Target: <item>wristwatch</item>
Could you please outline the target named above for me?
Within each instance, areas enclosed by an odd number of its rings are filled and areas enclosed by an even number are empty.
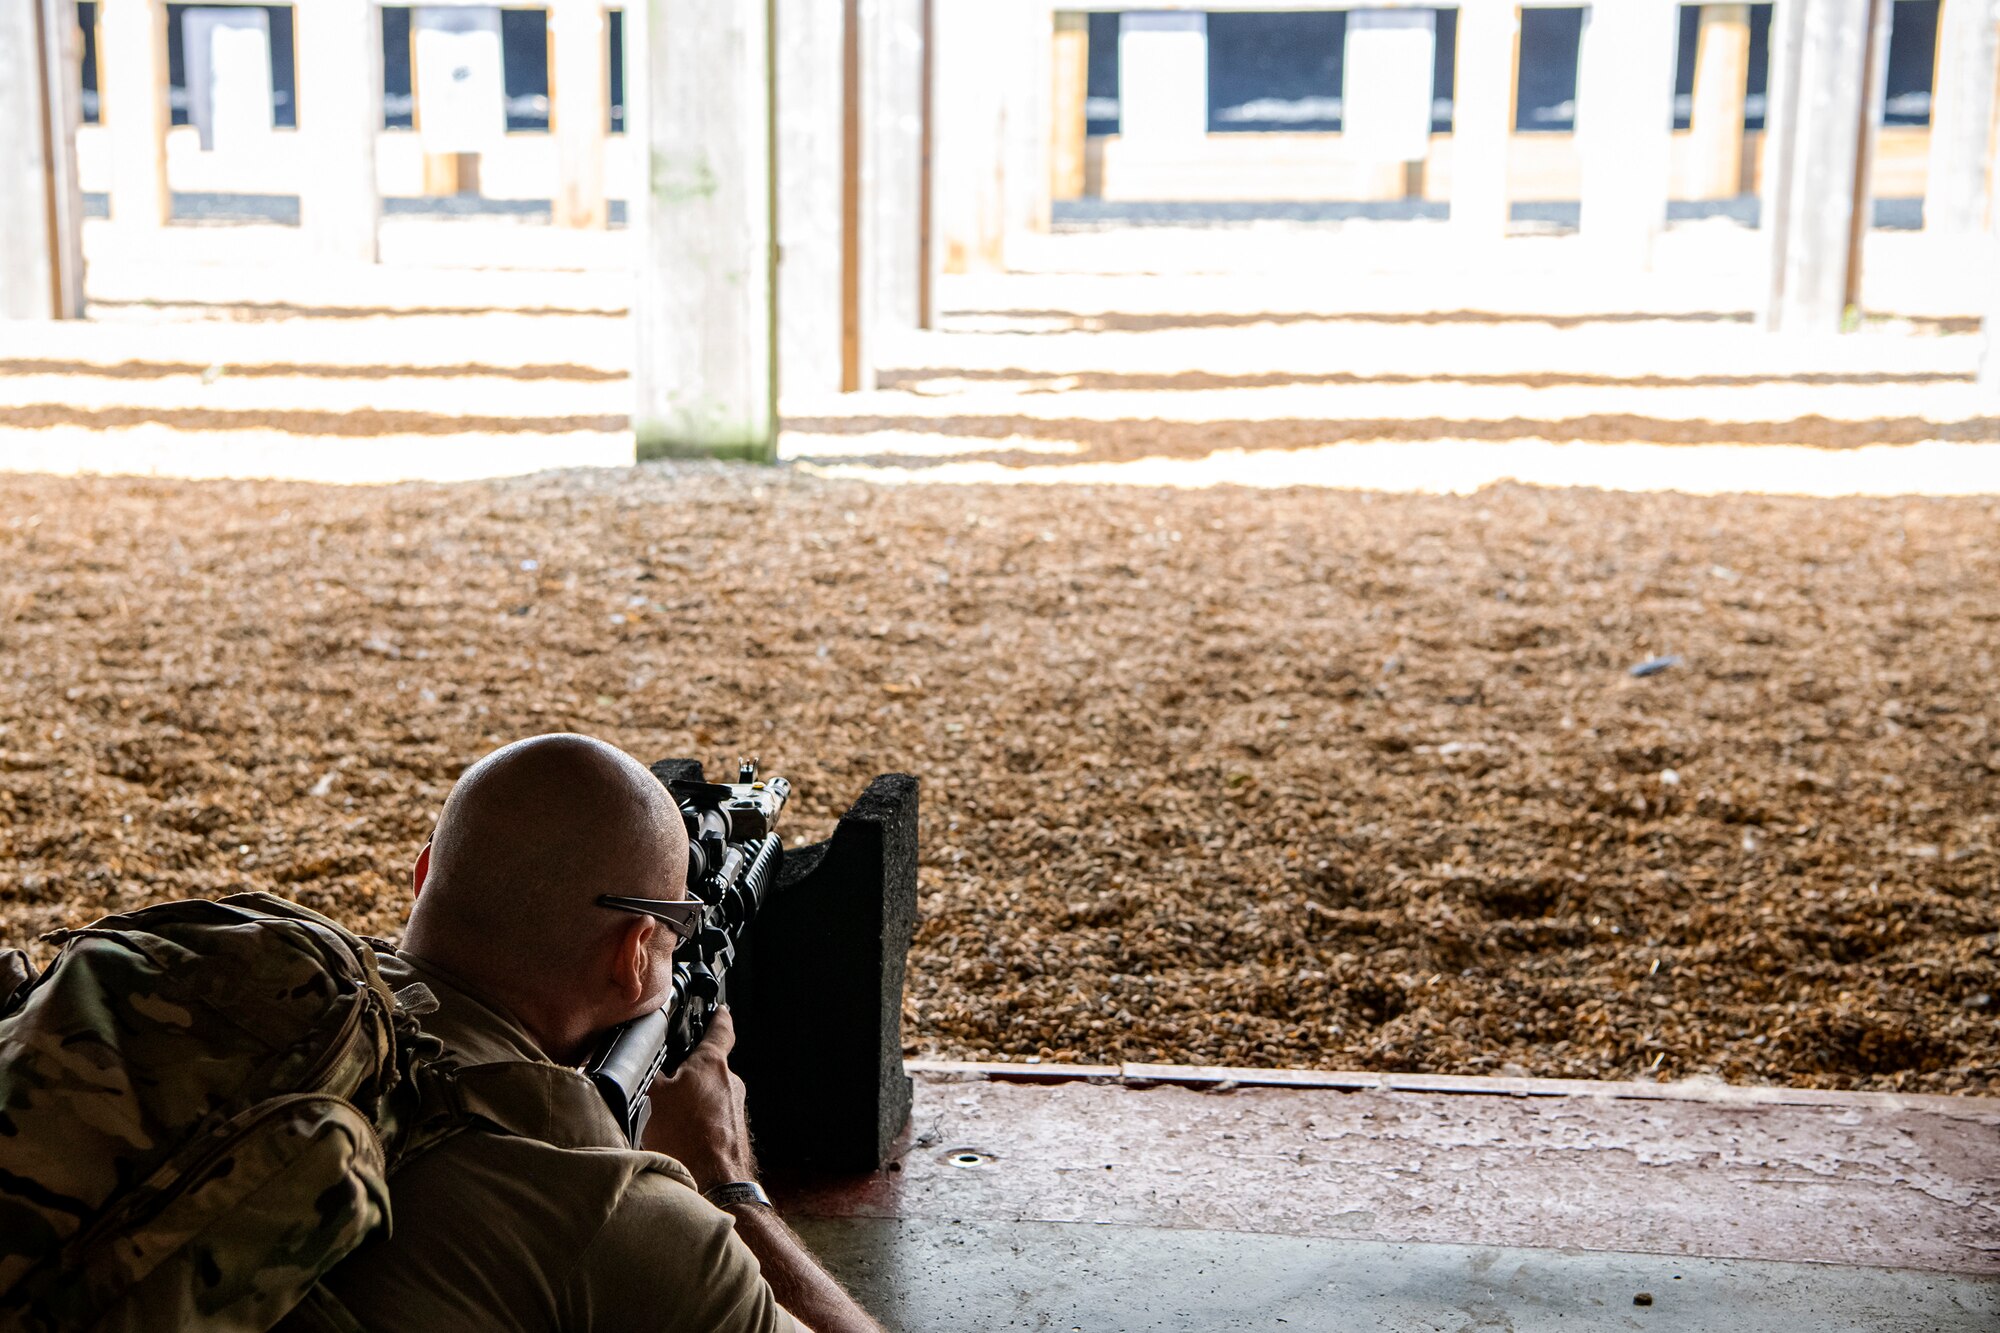
[[[752,1204],[775,1209],[773,1202],[759,1182],[746,1180],[719,1184],[703,1191],[703,1197],[720,1209]]]

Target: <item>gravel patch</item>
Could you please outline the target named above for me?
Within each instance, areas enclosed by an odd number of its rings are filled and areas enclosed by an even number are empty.
[[[387,935],[402,921],[407,869],[455,775],[493,745],[540,730],[583,729],[647,758],[753,754],[798,785],[791,840],[817,838],[877,771],[923,776],[922,901],[904,1028],[910,1054],[968,1059],[1135,1060],[1605,1078],[1715,1076],[1812,1086],[1994,1092],[2000,1060],[2000,598],[2000,502],[1989,498],[1825,500],[1499,488],[1464,497],[1291,490],[875,485],[779,469],[660,464],[491,482],[363,487],[0,475],[0,944],[164,897],[270,888]]]

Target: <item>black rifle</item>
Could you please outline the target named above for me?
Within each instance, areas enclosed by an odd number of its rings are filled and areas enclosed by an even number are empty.
[[[675,948],[671,996],[662,1008],[614,1028],[585,1071],[634,1145],[638,1146],[651,1107],[646,1093],[656,1075],[669,1074],[694,1050],[726,996],[727,980],[745,935],[776,881],[782,843],[773,830],[792,787],[785,778],[757,779],[755,762],[742,764],[734,785],[672,779],[665,784],[679,805],[689,840],[688,894],[704,903],[699,924]]]

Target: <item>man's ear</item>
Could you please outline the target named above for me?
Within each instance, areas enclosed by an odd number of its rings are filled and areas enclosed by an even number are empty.
[[[412,869],[412,901],[420,897],[429,876],[431,860],[431,843],[427,841],[419,853]]]
[[[651,978],[650,940],[658,924],[653,919],[641,917],[633,920],[619,936],[613,963],[613,982],[621,999],[627,1004],[636,1005],[646,997]]]

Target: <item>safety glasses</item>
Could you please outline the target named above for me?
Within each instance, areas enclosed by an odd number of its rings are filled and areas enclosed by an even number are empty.
[[[691,895],[679,900],[667,900],[603,895],[596,899],[597,905],[615,910],[652,917],[669,925],[679,939],[689,940],[700,926],[702,914],[708,904]]]

